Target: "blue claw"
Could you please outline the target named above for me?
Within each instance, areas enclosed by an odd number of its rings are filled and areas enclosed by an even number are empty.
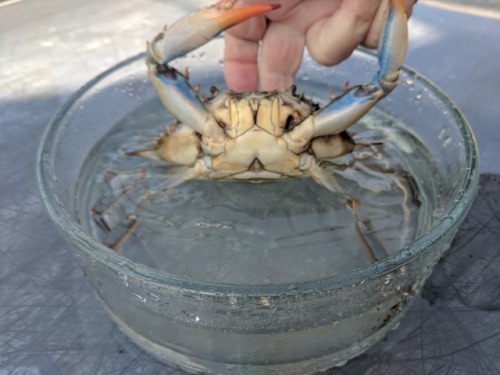
[[[176,70],[167,65],[172,60],[206,43],[226,28],[252,17],[278,8],[280,5],[266,4],[256,4],[233,8],[235,0],[220,0],[217,4],[202,10],[195,14],[181,20],[159,34],[147,45],[146,58],[150,78],[165,108],[178,120],[199,133],[203,133],[208,114],[206,110],[186,78]]]
[[[322,109],[317,111],[296,127],[286,136],[300,144],[301,140],[319,136],[336,134],[346,130],[362,117],[381,99],[390,93],[399,83],[399,71],[405,59],[408,39],[407,22],[404,6],[404,0],[390,0],[391,8],[384,28],[381,35],[378,60],[380,66],[379,71],[375,76],[373,82],[366,85],[353,87],[347,90],[341,95],[336,97],[326,106]]]
[[[206,110],[186,78],[174,69],[165,65],[149,65],[149,75],[152,83],[162,103],[173,116],[175,118],[182,122],[194,130],[200,133],[202,132],[208,114]]]
[[[315,136],[319,136],[339,133],[345,130],[356,122],[368,112],[380,99],[383,95],[378,85],[369,84],[364,86],[359,86],[351,88],[340,96],[334,98],[329,104],[314,114],[315,118],[314,120]]]
[[[378,58],[380,69],[375,79],[379,82],[386,96],[397,86],[398,82],[399,70],[403,64],[406,56],[408,37],[407,18],[405,12],[403,1],[397,0],[391,0],[391,9],[384,29],[380,39],[380,45],[378,51]]]
[[[250,18],[279,8],[280,6],[276,4],[255,4],[233,8],[235,0],[221,0],[216,4],[202,10],[177,22],[169,28],[155,37],[148,47],[148,51],[146,60],[148,64],[165,64],[203,45],[212,39],[224,30],[234,25],[242,22]]]

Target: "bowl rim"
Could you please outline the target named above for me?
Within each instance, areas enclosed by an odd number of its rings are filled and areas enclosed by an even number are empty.
[[[124,67],[144,58],[144,52],[124,60],[96,76],[84,85],[69,98],[49,123],[43,134],[38,151],[36,170],[39,189],[48,215],[58,231],[65,238],[78,244],[78,251],[86,253],[93,260],[114,271],[142,281],[190,294],[194,293],[210,296],[228,295],[245,297],[301,295],[342,288],[346,286],[361,283],[380,274],[389,272],[405,264],[418,255],[424,252],[427,247],[441,238],[453,224],[465,217],[476,195],[479,179],[479,164],[477,143],[469,123],[457,106],[440,88],[416,71],[406,66],[401,68],[412,80],[420,82],[434,94],[449,110],[449,116],[453,117],[463,136],[467,167],[465,171],[463,188],[447,214],[436,224],[434,228],[411,243],[400,251],[376,263],[349,273],[332,276],[326,278],[289,283],[271,284],[256,284],[246,285],[206,282],[184,277],[172,275],[135,262],[109,249],[85,231],[73,218],[60,199],[55,186],[55,174],[51,160],[51,151],[57,143],[57,133],[63,119],[77,101],[97,83]],[[374,52],[358,48],[358,52],[376,57]]]

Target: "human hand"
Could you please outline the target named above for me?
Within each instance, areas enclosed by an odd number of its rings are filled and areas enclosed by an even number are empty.
[[[339,63],[348,57],[359,44],[373,49],[378,46],[379,36],[389,10],[388,0],[287,0],[281,2],[281,7],[264,15],[254,17],[230,29],[225,33],[224,76],[229,88],[236,91],[271,91],[275,89],[285,89],[291,86],[301,63],[305,46],[314,60],[323,65],[331,66]],[[245,0],[238,4],[269,3],[277,3],[277,0]],[[405,0],[406,13],[410,17],[415,0]]]

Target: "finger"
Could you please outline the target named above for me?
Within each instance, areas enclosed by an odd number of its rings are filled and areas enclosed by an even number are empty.
[[[224,65],[224,77],[229,89],[236,91],[253,91],[257,90],[258,80],[258,62],[259,42],[262,38],[266,29],[266,21],[264,17],[255,17],[228,30],[225,34]]]
[[[338,10],[330,16],[322,19],[317,22],[307,31],[306,38],[306,45],[312,57],[319,63],[325,65],[333,65],[339,63],[349,56],[358,45],[364,40],[379,7],[381,0],[344,0]]]
[[[383,0],[379,8],[372,24],[367,34],[365,39],[362,43],[363,46],[370,48],[377,48],[379,43],[382,28],[384,27],[389,11],[389,5],[390,5],[388,0]],[[405,11],[407,16],[410,17],[413,11],[413,7],[416,2],[415,0],[405,0]]]
[[[258,75],[257,58],[259,47],[258,42],[249,41],[240,39],[231,35],[225,35],[225,41],[224,64],[224,78],[229,89],[236,91],[256,91],[258,83]]]
[[[335,12],[339,7],[341,0],[309,0],[305,1],[295,0],[289,0],[276,12],[270,13],[266,16],[271,20],[263,40],[259,70],[260,82],[260,89],[268,91],[279,89],[286,89],[292,85],[303,58],[305,43],[305,34],[310,27],[320,19]]]
[[[262,42],[261,61],[259,68],[259,78],[260,90],[266,91],[270,91],[278,89],[285,89],[291,86],[302,61],[305,44],[305,38],[303,32],[288,24],[276,23],[272,23],[268,28]]]

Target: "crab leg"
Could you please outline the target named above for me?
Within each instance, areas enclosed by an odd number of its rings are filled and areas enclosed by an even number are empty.
[[[133,214],[126,214],[116,227],[112,228],[107,232],[103,242],[105,246],[117,252],[118,252],[120,248],[123,243],[134,231],[138,224],[138,215],[144,205],[150,198],[149,196],[145,196],[136,208]]]
[[[111,231],[113,225],[108,217],[108,213],[112,212],[113,208],[119,204],[124,198],[128,197],[129,193],[143,181],[146,175],[145,169],[117,172],[110,170],[105,173],[105,181],[110,194],[104,194],[91,209],[91,214],[93,219],[97,226],[101,228],[106,233]],[[119,183],[117,187],[115,180],[122,176],[126,176],[122,180],[123,184]],[[116,190],[120,191],[118,195],[112,194]]]
[[[225,29],[254,16],[270,11],[279,7],[278,5],[258,4],[233,8],[235,1],[221,0],[216,5],[209,7],[181,20],[155,37],[152,42],[148,43],[146,57],[150,78],[162,102],[168,111],[178,120],[184,123],[199,133],[203,132],[207,116],[207,112],[186,77],[167,64],[178,57],[205,44]]]
[[[350,212],[354,219],[356,232],[365,252],[372,263],[382,259],[388,256],[388,252],[380,241],[373,228],[369,219],[363,219],[360,215],[358,208],[359,208],[359,202],[345,194],[341,189],[334,176],[328,171],[324,169],[315,161],[311,158],[307,158],[307,162],[311,163],[308,170],[311,177],[321,185],[341,198],[346,207]]]
[[[371,83],[365,85],[352,87],[339,96],[335,97],[330,103],[307,118],[292,131],[286,135],[292,141],[302,145],[302,140],[314,137],[339,133],[347,129],[363,116],[381,99],[390,93],[398,84],[399,70],[404,63],[407,47],[407,21],[404,6],[404,0],[390,0],[391,8],[384,28],[381,34],[379,50],[379,70]]]
[[[189,168],[183,167],[179,167],[177,173],[170,176],[167,180],[163,179],[158,186],[148,187],[146,172],[142,170],[139,171],[137,179],[130,185],[124,186],[122,191],[117,197],[100,201],[90,210],[95,223],[104,233],[104,237],[103,241],[106,246],[115,251],[119,251],[121,245],[133,232],[138,224],[138,218],[140,213],[146,204],[153,198],[159,194],[164,193],[190,179],[196,179],[206,172],[206,168],[202,160],[194,166]],[[135,207],[132,213],[128,213],[117,219],[114,210],[118,210],[118,204],[126,198],[128,197],[131,202],[135,202]],[[111,189],[113,189],[111,180],[107,181]],[[143,183],[147,185],[140,186]]]

